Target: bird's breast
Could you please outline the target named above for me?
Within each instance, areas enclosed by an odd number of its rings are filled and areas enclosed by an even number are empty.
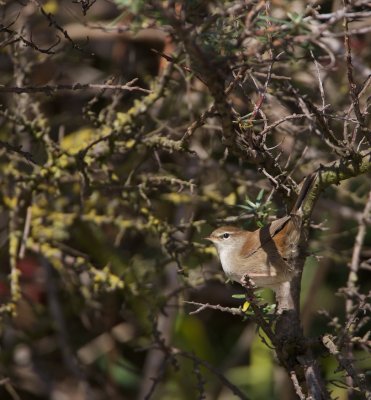
[[[235,258],[235,249],[231,249],[226,248],[218,250],[221,264],[224,271],[227,276],[231,279],[236,281],[240,281],[241,275],[239,272],[239,267],[237,262]]]

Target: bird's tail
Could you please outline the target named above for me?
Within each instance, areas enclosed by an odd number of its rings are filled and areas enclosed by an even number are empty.
[[[316,174],[312,173],[306,177],[303,183],[297,199],[294,205],[290,214],[295,214],[300,210],[302,205],[308,194],[316,178]]]

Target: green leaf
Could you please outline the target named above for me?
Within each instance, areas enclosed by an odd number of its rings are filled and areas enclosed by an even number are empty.
[[[264,189],[261,189],[259,192],[259,193],[256,200],[260,203],[263,197],[264,191]]]
[[[247,199],[246,200],[246,201],[249,205],[255,209],[256,208],[256,204]]]
[[[250,207],[245,205],[237,205],[237,207],[241,208],[248,211],[253,211],[253,208]]]
[[[244,294],[235,294],[231,296],[233,297],[231,298],[240,299],[245,299],[246,295]]]

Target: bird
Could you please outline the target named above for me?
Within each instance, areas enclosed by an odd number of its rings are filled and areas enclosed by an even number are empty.
[[[303,183],[297,199],[290,213],[283,217],[275,220],[259,229],[251,232],[232,226],[223,226],[216,229],[206,238],[215,245],[223,269],[228,278],[243,284],[243,280],[246,274],[258,287],[269,288],[276,292],[282,283],[292,280],[294,270],[293,261],[298,254],[303,218],[303,205],[315,179],[315,173],[307,176]]]

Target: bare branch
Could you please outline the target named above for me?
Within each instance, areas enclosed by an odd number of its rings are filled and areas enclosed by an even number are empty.
[[[235,308],[225,307],[218,305],[213,305],[206,303],[199,303],[191,301],[184,301],[184,303],[198,306],[198,308],[194,311],[190,312],[190,314],[196,314],[205,310],[206,309],[211,309],[220,311],[232,314],[233,315],[238,315],[243,317],[247,315],[240,309],[242,308]]]
[[[34,86],[15,87],[0,85],[0,93],[14,93],[18,94],[25,93],[45,93],[49,95],[53,94],[53,92],[64,90],[70,90],[74,91],[79,90],[93,89],[104,90],[131,91],[137,91],[149,94],[153,92],[148,89],[142,88],[138,86],[132,86],[138,79],[136,78],[124,85],[97,84],[82,84],[78,83],[70,84],[58,84],[54,85]]]

